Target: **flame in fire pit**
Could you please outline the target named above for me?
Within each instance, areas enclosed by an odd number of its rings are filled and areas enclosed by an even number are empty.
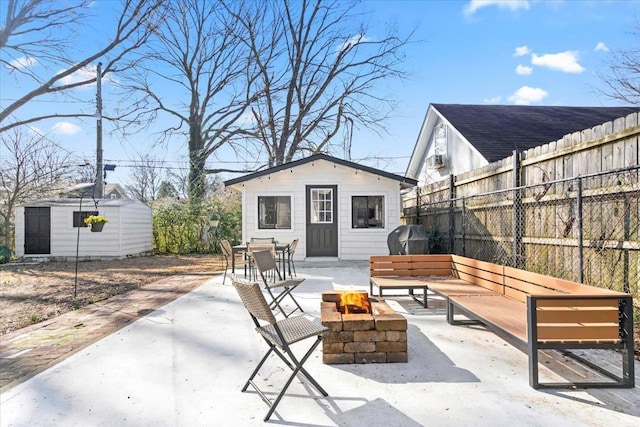
[[[368,294],[365,292],[346,292],[340,295],[341,300],[338,304],[338,310],[343,314],[364,314],[371,314],[371,305],[368,299]]]

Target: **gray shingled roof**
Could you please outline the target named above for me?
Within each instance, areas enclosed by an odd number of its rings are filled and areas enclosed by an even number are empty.
[[[284,170],[290,169],[304,164],[319,160],[324,160],[352,168],[357,169],[376,175],[398,181],[405,189],[417,185],[417,181],[413,179],[405,177],[349,161],[324,154],[316,154],[311,156],[294,161],[242,176],[224,181],[225,186],[227,187],[253,179],[254,179]]]
[[[640,111],[639,107],[582,107],[548,106],[488,105],[431,104],[441,114],[491,163],[510,156],[514,150],[522,151],[560,139],[567,134],[586,129]]]

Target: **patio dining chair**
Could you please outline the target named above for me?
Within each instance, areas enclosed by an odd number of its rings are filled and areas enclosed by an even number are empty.
[[[264,418],[265,422],[270,418],[290,385],[296,376],[305,379],[315,387],[325,398],[329,395],[308,372],[303,366],[307,360],[322,340],[322,334],[329,329],[302,316],[294,316],[277,321],[265,298],[260,289],[259,284],[240,279],[232,274],[232,282],[250,316],[256,327],[257,331],[265,341],[270,348],[258,364],[242,389],[244,393],[250,384],[268,406],[269,410]],[[259,388],[254,379],[267,359],[273,352],[293,371],[275,400],[271,401],[263,391]],[[316,338],[302,358],[298,358],[291,349],[291,345],[314,337]]]
[[[233,252],[232,247],[229,241],[227,240],[221,240],[220,243],[220,248],[225,261],[225,270],[223,278],[223,286],[224,284],[226,279],[227,271],[229,267],[229,262],[232,258],[233,256]]]
[[[253,252],[264,251],[269,251],[273,257],[276,257],[276,244],[273,242],[251,242],[247,244],[247,261],[249,272],[249,280],[257,279],[257,275],[256,268],[253,257]],[[272,279],[275,280],[275,278]]]
[[[271,237],[267,238],[260,238],[252,237],[254,238],[250,238],[250,243],[275,243],[275,238]]]
[[[293,260],[299,239],[295,238],[289,245],[286,252],[286,258],[289,276],[289,277],[293,277],[292,273],[292,269],[295,276],[297,277],[297,274],[295,270],[295,266]]]
[[[278,308],[285,318],[298,310],[304,311],[293,296],[292,291],[304,281],[304,278],[300,279],[283,279],[278,269],[276,260],[272,252],[268,250],[254,251],[251,256],[257,270],[261,277],[265,288],[272,300],[269,306],[273,309]],[[287,313],[280,303],[288,296],[296,306],[291,311]],[[275,277],[274,281],[268,280],[269,275]]]

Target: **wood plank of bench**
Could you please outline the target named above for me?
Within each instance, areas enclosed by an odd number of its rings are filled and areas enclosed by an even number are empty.
[[[419,278],[407,276],[403,276],[399,277],[370,277],[370,293],[373,294],[373,285],[377,286],[379,291],[377,295],[382,296],[383,289],[408,289],[411,297],[417,302],[422,304],[425,309],[428,305],[427,300],[427,287],[424,281],[419,279]],[[419,300],[413,293],[414,289],[423,289],[422,301]]]
[[[471,284],[461,279],[444,279],[440,280],[436,279],[426,280],[426,284],[431,291],[446,297],[450,296],[473,295],[500,295],[500,294],[481,286]]]
[[[371,280],[377,287],[385,289],[411,289],[409,288],[417,289],[426,287],[425,281],[415,277],[407,276],[402,276],[400,277],[371,277],[370,281]]]
[[[521,349],[526,348],[527,338],[527,326],[526,305],[518,301],[499,295],[466,295],[449,297],[449,302],[462,309],[472,313],[473,317],[479,320],[490,328],[497,334],[515,341]]]
[[[505,266],[504,269],[505,281],[505,285],[532,294],[539,293],[543,293],[540,288],[545,288],[570,294],[575,294],[582,295],[586,294],[619,295],[624,295],[626,294],[606,289],[578,283],[563,279]]]

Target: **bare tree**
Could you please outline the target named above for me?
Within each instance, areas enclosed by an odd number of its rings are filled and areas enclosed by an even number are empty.
[[[24,133],[19,127],[10,131],[0,134],[0,181],[0,195],[2,202],[2,209],[0,213],[5,224],[4,237],[9,247],[13,249],[13,216],[16,205],[32,200],[53,195],[60,191],[73,173],[74,163],[69,153],[42,135]]]
[[[601,74],[600,77],[606,87],[602,92],[606,95],[612,98],[631,105],[640,105],[640,46],[640,21],[637,20],[631,32],[632,37],[637,40],[630,48],[612,51],[608,69],[608,74]]]
[[[254,127],[253,136],[258,139],[266,151],[270,167],[290,161],[296,156],[343,150],[350,156],[351,133],[356,126],[384,132],[384,120],[393,107],[391,98],[377,92],[382,81],[406,76],[400,67],[404,57],[402,52],[409,39],[398,36],[392,28],[383,36],[369,34],[357,14],[355,3],[345,3],[339,0],[307,0],[295,1],[285,0],[281,2],[255,2],[255,9],[233,14],[243,26],[244,39],[252,54],[251,66],[257,77],[252,83],[263,96],[252,103],[251,110]],[[337,136],[342,129],[346,136],[337,143]]]
[[[0,28],[0,69],[9,69],[9,74],[28,84],[29,89],[0,109],[0,133],[19,126],[51,118],[76,117],[91,117],[94,113],[75,112],[66,114],[53,110],[41,109],[36,115],[29,117],[18,117],[17,112],[27,103],[43,97],[68,94],[71,89],[96,82],[96,73],[81,73],[98,60],[105,62],[101,75],[124,71],[134,65],[126,59],[134,51],[144,45],[161,20],[162,0],[123,0],[115,29],[105,42],[88,53],[79,54],[73,47],[78,44],[78,32],[92,10],[93,0],[70,0],[62,2],[55,0],[7,0],[0,2],[5,20]],[[34,67],[37,62],[42,67]]]
[[[154,37],[147,55],[138,65],[139,76],[127,88],[134,93],[143,93],[142,100],[137,101],[136,112],[133,122],[153,123],[160,118],[167,123],[160,135],[164,140],[176,136],[188,142],[190,169],[188,181],[188,193],[190,197],[201,198],[205,193],[206,160],[221,147],[238,136],[246,133],[242,126],[243,114],[253,97],[250,92],[253,86],[246,83],[249,53],[242,42],[238,22],[222,7],[222,3],[199,0],[183,0],[169,4],[164,24]],[[241,7],[240,2],[232,2],[233,7]],[[130,94],[129,99],[136,99]]]
[[[139,160],[134,167],[130,175],[130,179],[128,181],[132,183],[125,186],[133,197],[143,202],[147,203],[156,199],[162,180],[164,172],[164,162],[147,155],[140,155]]]

